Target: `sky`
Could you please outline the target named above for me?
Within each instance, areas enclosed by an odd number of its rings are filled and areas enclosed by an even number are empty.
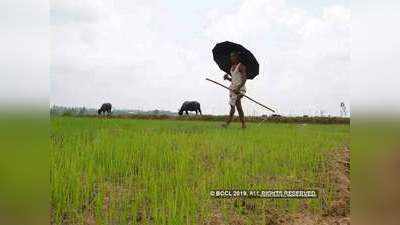
[[[2,0],[0,3],[0,47],[1,51],[0,58],[0,76],[1,80],[0,85],[0,112],[4,109],[8,109],[5,104],[15,105],[16,104],[47,104],[49,96],[49,46],[48,42],[49,30],[49,8],[48,3],[36,0],[20,0],[16,1],[8,0]]]
[[[351,14],[348,1],[342,0],[314,0],[310,1],[280,0],[244,0],[202,1],[122,0],[116,1],[104,0],[90,1],[52,0],[50,6],[50,105],[98,107],[105,102],[111,102],[114,108],[151,110],[158,109],[176,111],[185,100],[196,100],[201,103],[203,114],[226,114],[229,108],[227,91],[205,80],[206,77],[225,83],[222,79],[223,74],[213,60],[211,51],[215,44],[226,40],[240,43],[253,52],[260,64],[260,74],[254,79],[247,82],[247,95],[277,110],[280,115],[320,115],[321,111],[326,115],[338,115],[340,111],[339,103],[344,101],[349,109],[350,95],[350,36]],[[245,99],[243,103],[246,115],[270,114],[270,112]]]

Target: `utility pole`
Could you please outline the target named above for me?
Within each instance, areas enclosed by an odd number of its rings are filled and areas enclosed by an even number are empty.
[[[347,116],[347,110],[344,102],[341,102],[340,105],[340,116],[343,117]]]

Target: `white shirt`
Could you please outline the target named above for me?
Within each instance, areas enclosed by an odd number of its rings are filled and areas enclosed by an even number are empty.
[[[241,63],[239,63],[235,66],[237,67],[231,67],[231,84],[229,88],[232,90],[234,90],[238,88],[241,85],[242,81],[242,76],[239,70]],[[243,85],[240,90],[241,91],[246,91],[245,85]]]

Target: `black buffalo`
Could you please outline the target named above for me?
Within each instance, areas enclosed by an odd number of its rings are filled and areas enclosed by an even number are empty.
[[[111,114],[112,105],[109,103],[104,103],[100,108],[99,110],[98,108],[98,115],[105,114],[107,112],[109,114]]]
[[[186,114],[187,115],[188,115],[188,111],[195,111],[197,116],[198,111],[199,112],[201,116],[202,113],[200,107],[200,103],[196,101],[185,101],[182,105],[178,113],[180,115],[182,115],[185,110]]]
[[[282,118],[282,115],[277,114],[273,114],[272,113],[271,118],[277,119]]]

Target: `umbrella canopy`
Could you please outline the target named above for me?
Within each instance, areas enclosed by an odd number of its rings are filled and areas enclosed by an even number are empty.
[[[247,79],[252,79],[259,74],[259,64],[253,54],[248,50],[241,45],[232,42],[227,41],[216,44],[212,51],[214,60],[218,65],[220,69],[229,74],[230,74],[230,67],[231,69],[230,60],[230,56],[231,52],[240,52],[239,57],[241,62],[246,66],[247,70]]]

